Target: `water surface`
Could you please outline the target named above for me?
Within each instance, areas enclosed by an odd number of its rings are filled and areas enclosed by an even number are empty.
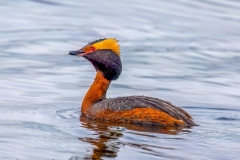
[[[0,1],[0,62],[0,159],[70,159],[74,160],[79,159],[99,158],[106,159],[197,159],[201,160],[210,159],[238,159],[240,147],[240,55],[240,5],[239,1],[215,0],[193,1],[159,1],[155,0],[143,1],[136,0],[116,2],[105,0],[83,1],[27,0],[18,2],[10,1]],[[95,70],[87,60],[66,55],[66,51],[78,49],[88,42],[105,37],[115,37],[120,40],[123,71],[119,79],[113,82],[108,92],[108,97],[135,95],[146,95],[167,100],[189,112],[199,126],[185,130],[177,135],[157,133],[153,130],[147,130],[134,126],[122,126],[90,121],[81,116],[80,109],[82,99],[92,82],[95,75]]]

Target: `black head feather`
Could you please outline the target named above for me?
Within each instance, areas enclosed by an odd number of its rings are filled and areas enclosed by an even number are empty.
[[[122,65],[120,57],[117,54],[110,50],[104,49],[102,50],[97,50],[94,52],[87,54],[83,56],[85,58],[91,62],[95,68],[97,70],[101,71],[106,79],[109,80],[116,80],[119,76],[121,73],[122,69]]]

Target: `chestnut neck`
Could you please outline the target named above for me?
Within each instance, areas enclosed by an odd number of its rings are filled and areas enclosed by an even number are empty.
[[[106,93],[109,86],[111,82],[112,81],[107,80],[100,71],[97,71],[96,76],[93,83],[90,87],[88,91],[83,100],[82,105],[82,109],[81,107],[82,113],[86,115],[89,108],[96,103],[104,99],[106,99]]]

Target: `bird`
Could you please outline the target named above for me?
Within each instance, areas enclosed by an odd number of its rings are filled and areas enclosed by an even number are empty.
[[[174,105],[169,102],[156,98],[141,95],[137,96],[131,96],[111,98],[107,98],[106,94],[111,82],[118,79],[122,71],[122,64],[120,56],[120,48],[119,41],[115,38],[103,38],[91,42],[86,45],[80,49],[73,51],[69,51],[68,54],[71,55],[84,58],[91,62],[96,70],[96,75],[94,80],[83,99],[81,109],[81,113],[88,118],[100,121],[104,121],[120,123],[135,124],[140,125],[169,127],[180,128],[190,128],[196,125],[191,116],[184,110]]]

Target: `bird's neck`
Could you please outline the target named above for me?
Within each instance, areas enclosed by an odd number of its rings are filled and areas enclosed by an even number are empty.
[[[87,110],[94,104],[104,99],[106,99],[106,93],[109,86],[111,82],[111,81],[108,80],[104,78],[103,74],[99,71],[98,70],[95,79],[93,83],[90,87],[87,93],[84,98],[84,99],[82,103],[82,113],[86,115],[87,114]]]

